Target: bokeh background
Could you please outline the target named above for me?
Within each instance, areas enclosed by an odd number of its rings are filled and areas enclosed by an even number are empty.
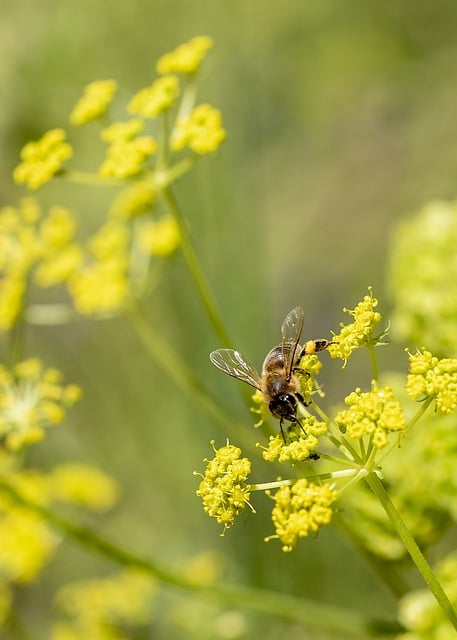
[[[278,340],[280,323],[288,309],[300,304],[306,309],[306,337],[325,337],[343,319],[341,308],[354,305],[372,284],[386,318],[389,313],[387,275],[390,238],[397,222],[432,198],[455,198],[457,169],[457,4],[451,0],[382,3],[363,0],[289,0],[279,3],[197,0],[65,0],[0,0],[0,202],[13,204],[24,192],[12,184],[11,173],[23,144],[55,126],[67,127],[69,113],[85,84],[97,78],[116,78],[125,97],[152,81],[157,57],[195,35],[212,35],[216,45],[204,65],[199,97],[220,108],[229,137],[215,157],[205,159],[177,185],[177,195],[226,324],[237,347],[259,366],[266,351]],[[81,321],[68,326],[33,328],[26,351],[65,371],[66,379],[82,385],[85,399],[72,411],[68,425],[54,432],[32,453],[32,463],[45,469],[62,460],[79,460],[97,465],[120,481],[123,494],[119,506],[109,515],[92,523],[98,530],[178,569],[198,553],[211,549],[223,557],[226,579],[286,592],[344,606],[360,606],[378,616],[395,616],[394,600],[340,532],[329,529],[285,556],[274,542],[262,542],[271,529],[266,498],[258,498],[258,515],[239,522],[224,538],[204,514],[194,492],[198,481],[191,474],[210,453],[209,439],[224,443],[226,435],[178,390],[147,353],[127,320],[119,318],[104,322]],[[237,383],[219,374],[209,363],[207,353],[218,346],[181,258],[173,259],[161,284],[147,304],[152,324],[219,397],[221,403],[251,430],[252,420],[241,399]],[[45,574],[39,594],[32,587],[22,595],[24,610],[44,638],[52,594],[59,582],[110,571],[104,562],[66,543]],[[85,232],[93,230],[104,216],[108,196],[96,188],[55,184],[40,191],[42,204],[63,204],[78,211]],[[362,358],[342,374],[336,363],[327,363],[322,379],[330,402],[338,400],[369,371]],[[302,638],[301,630],[257,618],[255,628],[266,638]],[[98,161],[91,156],[93,132],[78,134],[78,158],[88,166]],[[175,637],[164,619],[153,637]],[[384,358],[403,365],[400,347]]]

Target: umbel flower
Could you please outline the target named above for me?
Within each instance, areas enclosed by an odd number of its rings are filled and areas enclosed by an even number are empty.
[[[49,131],[43,135],[43,137],[37,141],[27,143],[23,148],[20,154],[22,161],[15,169],[13,173],[13,178],[16,183],[20,184],[25,183],[31,190],[35,190],[47,182],[62,169],[64,161],[71,157],[73,153],[71,146],[66,141],[66,134],[64,130],[58,128]]]
[[[33,443],[40,440],[44,437],[44,429],[50,426],[59,424],[64,419],[67,409],[73,405],[81,396],[81,389],[75,385],[61,385],[62,377],[58,370],[49,368],[45,370],[40,360],[34,358],[18,363],[11,372],[4,366],[0,365],[0,437],[8,449],[16,450],[27,444]]]
[[[291,484],[280,487],[274,495],[268,494],[276,501],[272,513],[272,517],[276,532],[274,535],[267,537],[266,541],[277,538],[283,543],[283,551],[291,551],[299,539],[317,531],[321,526],[329,523],[333,512],[331,506],[338,497],[338,493],[330,483],[317,484],[310,482],[304,477]]]
[[[451,413],[457,409],[457,359],[453,358],[448,358],[440,359],[434,356],[426,349],[421,352],[419,351],[415,354],[409,354],[410,368],[410,372],[407,379],[407,391],[410,397],[416,400],[420,400],[428,398],[435,398],[436,409],[444,413]]]
[[[251,469],[251,462],[246,458],[241,458],[241,448],[228,444],[216,450],[215,441],[211,441],[215,456],[212,460],[204,459],[208,463],[204,474],[194,473],[201,476],[202,480],[197,491],[197,495],[202,498],[204,511],[211,517],[215,517],[218,523],[224,525],[223,535],[228,528],[233,525],[236,517],[249,504],[250,488],[246,481]]]

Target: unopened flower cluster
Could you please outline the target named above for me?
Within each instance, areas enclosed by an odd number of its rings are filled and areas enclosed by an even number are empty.
[[[202,479],[196,494],[202,498],[204,510],[210,517],[214,517],[218,523],[224,525],[224,531],[233,524],[237,515],[249,504],[250,488],[246,481],[251,471],[251,462],[246,458],[241,458],[241,448],[228,444],[216,450],[214,442],[212,442],[215,458],[206,461],[207,465],[204,475],[200,474]]]
[[[457,359],[453,358],[448,358],[440,359],[433,355],[427,350],[413,354],[409,354],[410,368],[410,372],[407,379],[407,392],[414,400],[422,400],[426,398],[435,398],[436,409],[444,413],[451,413],[457,409]]]

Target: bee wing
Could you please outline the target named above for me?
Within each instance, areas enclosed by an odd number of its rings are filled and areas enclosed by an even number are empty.
[[[285,369],[287,373],[287,377],[290,378],[294,364],[296,351],[302,332],[304,320],[304,310],[300,307],[296,307],[289,312],[283,322],[281,327],[282,339],[282,349]]]
[[[260,389],[260,379],[258,374],[254,367],[247,362],[246,362],[241,353],[231,349],[219,349],[211,352],[210,357],[211,362],[221,371],[246,383],[257,389]]]

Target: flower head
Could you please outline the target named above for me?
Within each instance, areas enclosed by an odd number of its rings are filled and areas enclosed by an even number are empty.
[[[44,429],[61,422],[65,416],[66,410],[74,404],[79,398],[81,393],[79,388],[75,385],[61,386],[61,375],[56,369],[44,369],[42,363],[37,359],[30,359],[17,364],[11,372],[5,367],[0,365],[0,435],[9,449],[16,450],[27,444],[41,440],[44,435]]]
[[[174,252],[178,247],[180,243],[180,234],[179,227],[175,219],[170,214],[166,214],[156,221],[146,222],[142,225],[140,239],[140,245],[145,252],[156,256],[164,257]]]
[[[87,85],[84,89],[84,94],[77,102],[70,115],[70,122],[74,125],[81,125],[102,117],[106,112],[110,104],[117,89],[117,83],[113,80],[98,80]]]
[[[289,461],[296,462],[302,462],[312,457],[319,443],[319,437],[327,432],[327,424],[323,422],[318,422],[314,416],[310,416],[300,420],[300,426],[293,424],[287,433],[287,441],[285,444],[281,434],[274,436],[270,436],[268,448],[264,449],[262,456],[266,461],[271,462],[277,460],[281,463]]]
[[[427,397],[431,398],[435,398],[436,408],[443,413],[451,413],[457,409],[457,359],[453,358],[448,358],[440,359],[434,356],[427,350],[413,354],[409,354],[410,366],[410,372],[407,379],[407,391],[409,396],[417,401]]]
[[[96,468],[77,463],[65,463],[54,468],[49,476],[51,490],[54,498],[62,502],[76,505],[100,511],[104,511],[111,508],[116,502],[119,492],[117,485],[113,479]]]
[[[171,146],[173,150],[178,151],[188,146],[193,151],[199,155],[210,153],[216,150],[224,140],[227,132],[223,129],[221,115],[219,111],[208,104],[201,104],[193,109],[189,116],[183,118],[178,121],[174,130],[172,133]]]
[[[68,289],[78,312],[84,314],[91,314],[95,313],[108,314],[119,311],[125,302],[129,290],[128,269],[128,248],[129,234],[126,226],[119,221],[111,220],[99,229],[90,239],[88,243],[88,253],[86,263],[76,271],[68,281]]]
[[[121,191],[115,199],[111,207],[110,212],[111,216],[125,219],[134,218],[143,214],[151,212],[157,197],[157,193],[153,184],[149,181],[144,181],[138,180]]]
[[[175,50],[160,57],[156,66],[158,73],[162,74],[169,73],[176,73],[191,74],[196,72],[199,68],[207,52],[213,46],[213,40],[207,36],[199,36],[193,38],[189,41],[178,46]]]
[[[241,448],[228,444],[216,450],[214,440],[212,444],[215,456],[212,460],[204,459],[208,463],[204,475],[200,474],[202,479],[196,494],[202,498],[204,511],[211,517],[215,517],[218,523],[224,525],[223,535],[228,528],[233,525],[236,517],[249,503],[250,488],[246,481],[251,469],[251,462],[246,458],[241,458]]]
[[[329,523],[333,512],[331,506],[338,498],[338,493],[329,483],[315,484],[302,477],[291,485],[286,485],[279,488],[274,495],[268,494],[276,501],[272,513],[272,519],[276,531],[275,535],[269,536],[266,540],[277,538],[283,543],[283,551],[287,552],[292,550],[300,538],[306,537],[312,532],[316,532],[320,527]]]
[[[14,181],[19,184],[25,183],[32,190],[36,189],[47,182],[62,169],[63,162],[71,157],[73,153],[71,146],[65,141],[66,137],[65,131],[61,129],[53,129],[44,134],[42,138],[37,141],[27,143],[23,148],[20,154],[22,161],[15,169],[13,175]]]
[[[166,75],[155,81],[152,85],[141,90],[133,96],[127,107],[127,111],[132,114],[136,114],[145,118],[154,118],[164,111],[168,110],[174,103],[179,93],[179,82],[177,76],[173,75]]]
[[[338,413],[335,418],[335,423],[349,438],[359,440],[367,435],[371,437],[373,445],[377,448],[381,448],[387,445],[389,432],[399,431],[405,429],[406,423],[402,408],[399,402],[395,400],[392,389],[388,387],[377,387],[373,382],[371,391],[363,392],[358,388],[344,399],[349,408]]]
[[[333,336],[332,341],[328,346],[327,350],[332,358],[339,358],[346,361],[355,349],[372,344],[373,338],[373,332],[382,315],[374,310],[378,304],[378,300],[374,298],[371,289],[369,294],[365,296],[363,300],[357,304],[353,310],[349,309],[344,309],[344,311],[351,315],[355,320],[349,325],[340,324],[341,330],[339,334]]]

